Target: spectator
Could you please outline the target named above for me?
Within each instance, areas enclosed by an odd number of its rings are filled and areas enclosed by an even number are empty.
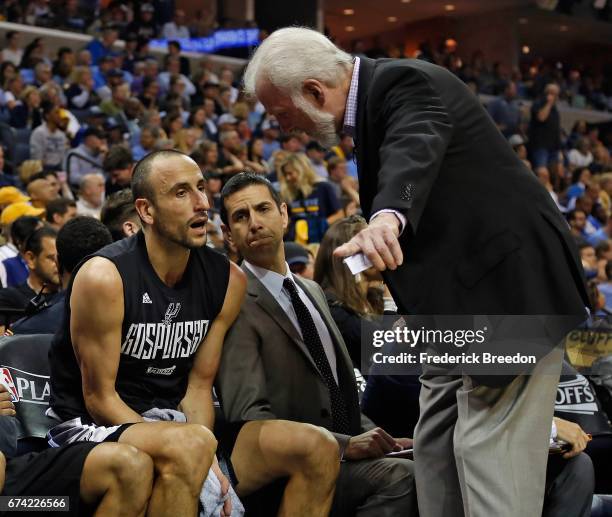
[[[90,173],[82,176],[79,192],[79,198],[76,204],[77,208],[77,214],[80,216],[89,216],[100,220],[100,214],[105,195],[105,181],[103,175],[96,173]]]
[[[40,108],[41,98],[39,91],[36,87],[30,85],[25,87],[20,96],[20,102],[11,109],[9,123],[13,128],[24,128],[33,129],[39,126],[42,122],[42,116]]]
[[[338,145],[332,147],[331,153],[345,159],[347,164],[347,171],[350,176],[356,178],[358,177],[356,164],[354,156],[354,148],[355,148],[352,136],[344,133],[340,135],[340,140]]]
[[[162,37],[168,40],[186,39],[190,38],[189,28],[185,24],[185,12],[181,9],[176,9],[173,20],[164,24],[162,30]]]
[[[521,134],[521,116],[520,107],[516,99],[517,95],[517,90],[516,83],[512,81],[506,81],[503,87],[503,93],[488,104],[487,108],[491,117],[504,136],[507,138],[515,134]]]
[[[258,137],[252,137],[249,141],[247,158],[245,161],[245,165],[254,172],[266,175],[270,172],[268,164],[263,155],[264,149],[264,143],[262,138]]]
[[[568,154],[568,160],[571,171],[578,168],[582,169],[590,166],[593,161],[593,156],[590,150],[590,139],[583,137],[577,140],[576,149],[571,149]]]
[[[262,123],[261,128],[263,135],[263,158],[266,160],[270,160],[274,152],[280,149],[280,144],[278,140],[280,133],[280,129],[277,121],[272,118],[268,118]]]
[[[559,94],[559,87],[555,84],[548,84],[545,89],[544,93],[544,97],[534,102],[531,108],[531,116],[529,130],[529,141],[531,149],[531,161],[534,168],[556,164],[559,159],[559,151],[561,146],[560,137],[560,116],[556,105]]]
[[[244,168],[244,164],[238,159],[237,154],[239,152],[241,144],[237,131],[233,130],[221,132],[219,138],[219,142],[221,146],[220,152],[219,152],[217,165],[222,173],[229,176],[238,173]]]
[[[60,277],[60,285],[67,286],[76,267],[84,258],[96,252],[103,247],[111,243],[112,239],[109,231],[102,223],[90,217],[76,217],[65,224],[58,233],[56,242],[57,254],[57,267]],[[12,325],[11,329],[14,334],[54,334],[59,328],[63,319],[65,299],[65,291],[61,291],[39,311],[16,322]]]
[[[166,61],[166,70],[158,75],[157,79],[159,84],[162,95],[172,92],[171,87],[171,79],[176,76],[175,83],[179,78],[181,83],[185,86],[182,90],[181,96],[186,100],[196,93],[196,89],[193,83],[188,78],[180,72],[180,61],[179,56],[169,56]]]
[[[182,48],[179,42],[175,40],[168,40],[167,47],[168,53],[165,59],[167,66],[167,61],[170,56],[177,57],[180,63],[180,68],[179,72],[184,76],[189,77],[191,74],[189,58],[180,55],[182,50]]]
[[[42,110],[44,123],[33,130],[30,139],[30,155],[33,160],[41,160],[45,168],[58,170],[62,165],[65,153],[69,147],[69,141],[65,133],[69,121],[61,115],[61,109],[47,101],[42,103]]]
[[[33,85],[39,88],[51,82],[53,82],[52,77],[52,69],[51,65],[42,61],[37,63],[34,69],[34,80]]]
[[[329,225],[342,216],[341,205],[330,184],[318,178],[307,157],[303,154],[292,153],[280,165],[280,190],[282,198],[288,203],[289,226],[286,239],[295,241],[301,244],[310,244],[320,242]]]
[[[380,276],[373,270],[370,276],[368,271],[354,277],[341,258],[333,257],[333,251],[348,241],[361,230],[367,227],[366,221],[361,216],[352,216],[338,221],[331,226],[324,236],[318,251],[314,271],[314,280],[320,285],[324,292],[334,321],[338,327],[345,342],[354,367],[360,370],[361,366],[361,338],[363,325],[374,327],[375,326],[370,320],[376,311],[368,299],[368,290],[371,279],[375,276],[380,282]],[[391,297],[387,290],[387,298]]]
[[[317,141],[313,140],[306,145],[305,150],[306,154],[310,160],[313,168],[319,177],[323,179],[327,179],[329,174],[326,166],[325,159],[325,155],[326,151],[324,147],[320,145]]]
[[[19,178],[22,184],[26,185],[38,174],[43,171],[43,166],[41,160],[25,160],[19,168]]]
[[[140,5],[139,17],[128,25],[127,32],[135,34],[139,39],[140,46],[144,42],[156,38],[158,33],[158,27],[154,19],[155,10],[152,4],[148,3],[144,3]]]
[[[17,286],[0,289],[0,307],[26,310],[30,301],[35,297],[40,296],[39,302],[50,302],[60,287],[56,258],[56,240],[57,232],[51,228],[42,226],[27,237],[23,246],[23,257],[28,267],[28,276],[25,282]]]
[[[73,70],[69,79],[69,85],[65,93],[69,108],[82,110],[98,104],[100,100],[94,90],[94,81],[90,68],[85,66],[76,66]]]
[[[69,183],[74,187],[81,184],[81,180],[87,173],[103,173],[103,162],[107,149],[104,132],[94,127],[89,127],[83,134],[83,140],[81,144],[74,149],[70,150],[66,157],[64,168],[69,173]]]
[[[327,167],[329,176],[328,180],[334,189],[336,196],[341,202],[344,207],[349,203],[353,203],[355,207],[359,207],[360,202],[359,200],[358,185],[354,178],[348,175],[347,166],[347,162],[342,158],[336,156],[331,158],[328,162]]]
[[[50,183],[56,198],[61,197],[68,199],[74,199],[74,196],[67,182],[67,174],[63,171],[54,172],[56,171],[46,170],[48,171],[42,171],[32,177],[31,179],[40,178],[46,179]]]
[[[43,177],[38,177],[30,182],[27,186],[27,192],[31,200],[32,206],[42,210],[46,210],[47,204],[51,201],[59,198],[57,191],[49,180]]]
[[[114,241],[120,240],[127,237],[134,235],[142,229],[141,222],[135,207],[131,189],[127,188],[114,193],[107,198],[101,210],[101,221],[109,230]]]
[[[156,144],[159,138],[159,131],[156,127],[143,126],[140,133],[139,144],[132,148],[133,157],[137,161],[141,159],[149,153],[155,150]]]
[[[23,90],[24,88],[24,83],[23,79],[20,74],[14,75],[16,76],[9,77],[5,80],[4,87],[4,103],[8,110],[12,110],[17,106]]]
[[[102,35],[101,39],[93,39],[85,48],[90,52],[93,65],[97,65],[100,59],[109,55],[113,51],[112,48],[118,38],[119,34],[116,26],[108,25],[102,29]]]
[[[46,213],[45,217],[48,224],[54,229],[58,231],[70,220],[77,216],[77,207],[76,202],[72,199],[58,198],[51,201],[47,204]]]
[[[6,172],[4,152],[4,148],[0,144],[0,193],[3,187],[16,187],[17,183],[17,179],[13,175]],[[0,200],[0,208],[3,203]]]
[[[62,47],[58,50],[57,59],[54,63],[52,69],[53,79],[57,84],[64,85],[67,83],[75,65],[76,58],[72,49],[68,47]]]
[[[528,159],[528,155],[527,151],[526,142],[524,138],[519,134],[514,134],[509,137],[508,141],[517,155],[526,166],[530,170],[532,170],[532,166],[530,161]]]
[[[0,248],[0,278],[2,287],[8,287],[17,286],[25,282],[28,276],[28,272],[27,265],[21,254],[24,242],[34,230],[43,226],[43,222],[36,216],[26,215],[18,216],[15,213],[16,218],[12,221],[6,218],[2,222],[3,234],[8,237],[8,242]]]
[[[108,117],[113,117],[122,122],[126,121],[126,116],[124,110],[127,99],[130,97],[130,92],[129,85],[123,81],[118,84],[113,85],[111,98],[104,101],[100,104],[100,108]]]
[[[294,242],[284,242],[285,259],[292,274],[305,278],[312,281],[314,277],[314,258],[312,252],[304,246]]]
[[[579,246],[580,257],[582,262],[583,269],[587,280],[593,279],[597,276],[598,270],[597,258],[595,250],[588,242],[584,241]]]
[[[35,38],[26,46],[23,53],[22,60],[19,66],[23,69],[33,69],[39,62],[43,61],[48,62],[48,61],[45,57],[45,51],[43,42],[43,38]]]
[[[587,218],[586,214],[583,210],[579,209],[575,209],[568,212],[567,217],[570,228],[570,231],[577,243],[581,243],[583,241],[587,238],[587,234],[585,232],[585,227],[587,222]]]
[[[19,32],[11,30],[6,33],[5,37],[6,45],[0,53],[0,62],[5,62],[7,61],[13,63],[16,67],[20,66],[23,55],[23,49],[21,48],[20,41],[21,37]]]
[[[129,149],[122,145],[115,145],[110,148],[104,160],[103,166],[107,180],[105,189],[106,196],[130,186],[134,161],[132,154]]]

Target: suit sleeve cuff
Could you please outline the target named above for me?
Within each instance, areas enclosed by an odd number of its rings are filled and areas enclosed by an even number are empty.
[[[392,209],[381,209],[374,213],[370,218],[370,222],[376,217],[380,214],[385,213],[391,213],[396,216],[400,223],[400,227],[399,236],[403,233],[407,221],[405,216],[396,210]]]

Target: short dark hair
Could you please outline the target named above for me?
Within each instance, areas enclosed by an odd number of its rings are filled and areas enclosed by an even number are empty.
[[[48,202],[46,206],[46,221],[50,223],[54,223],[54,215],[65,215],[69,207],[76,207],[76,202],[71,199],[62,198],[58,198]]]
[[[47,225],[42,227],[33,231],[26,239],[23,245],[23,252],[32,252],[36,256],[40,255],[42,251],[42,243],[44,238],[50,238],[57,239],[57,231],[51,227]]]
[[[46,120],[48,116],[56,107],[56,106],[52,101],[48,100],[43,100],[45,101],[42,101],[40,106],[42,111],[43,117]]]
[[[570,221],[574,220],[576,218],[576,214],[577,212],[581,212],[585,214],[586,217],[586,213],[584,210],[580,209],[573,209],[567,213],[567,220]]]
[[[154,193],[149,181],[149,177],[152,167],[154,161],[159,158],[174,156],[190,156],[180,151],[172,149],[164,150],[166,149],[152,152],[145,156],[137,162],[134,168],[131,183],[131,187],[133,199],[145,198],[150,200],[154,200]]]
[[[42,222],[39,217],[31,216],[21,216],[12,223],[10,229],[10,234],[11,240],[16,247],[21,250],[24,243],[27,239],[36,229]]]
[[[167,43],[168,46],[173,46],[179,50],[179,51],[183,49],[182,48],[180,42],[176,40],[169,40]]]
[[[8,31],[5,36],[7,42],[11,40],[14,36],[19,34],[19,32],[18,31],[10,30],[12,31]]]
[[[95,218],[83,216],[78,216],[65,224],[57,235],[56,248],[57,246],[58,262],[61,270],[72,273],[77,266],[83,259],[109,244],[113,242],[111,234],[105,225]]]
[[[105,172],[111,172],[114,170],[125,169],[131,166],[134,162],[133,156],[130,150],[126,146],[119,144],[111,146],[103,162],[103,168]]]
[[[275,203],[279,209],[282,202],[279,194],[274,188],[270,181],[260,175],[250,172],[241,172],[230,178],[221,190],[220,216],[223,222],[229,226],[227,210],[225,206],[225,199],[237,192],[242,190],[247,187],[254,185],[262,185],[266,187]]]
[[[125,236],[123,232],[123,223],[133,217],[138,217],[136,209],[134,205],[134,199],[132,195],[132,191],[127,188],[111,194],[105,202],[101,210],[101,221],[108,229],[114,241],[123,239]]]

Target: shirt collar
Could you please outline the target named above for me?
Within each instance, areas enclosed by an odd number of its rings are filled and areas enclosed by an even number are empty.
[[[285,275],[282,275],[273,271],[253,265],[245,259],[244,263],[246,266],[266,288],[271,293],[273,297],[278,298],[282,292],[284,279],[288,278],[295,282],[289,267],[285,261],[286,271]]]
[[[357,100],[360,61],[360,57],[355,57],[350,86],[345,107],[345,114],[343,124],[343,132],[347,133],[354,137],[356,122]]]

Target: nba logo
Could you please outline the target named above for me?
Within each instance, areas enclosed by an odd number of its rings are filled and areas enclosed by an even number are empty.
[[[9,393],[11,394],[11,402],[15,403],[19,401],[18,393],[11,374],[8,368],[0,368],[0,384],[4,385]]]

